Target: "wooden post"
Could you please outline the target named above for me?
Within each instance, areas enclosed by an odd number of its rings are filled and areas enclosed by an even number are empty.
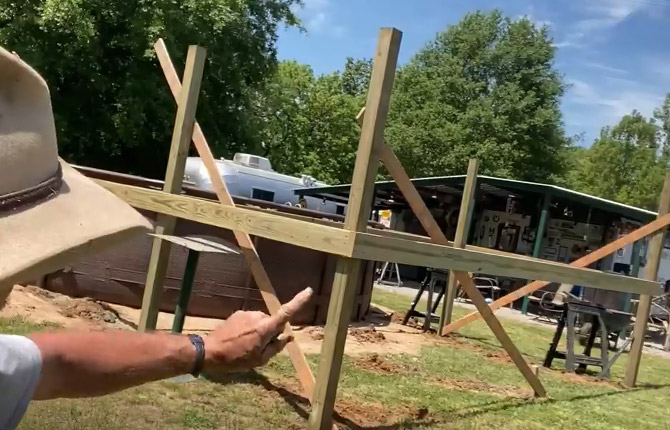
[[[641,249],[643,240],[638,240],[633,244],[632,253],[632,258],[630,276],[636,279],[639,275],[641,255]],[[633,293],[625,293],[623,312],[630,312],[632,307]],[[619,333],[619,337],[624,341],[627,337],[627,328],[623,328]]]
[[[467,272],[451,270],[453,274],[477,309],[482,315],[485,321],[519,370],[531,386],[537,396],[546,397],[546,391],[542,384],[511,340],[477,288]],[[449,245],[447,238],[441,230],[395,154],[387,144],[383,143],[380,149],[380,158],[393,178],[411,208],[434,243],[441,245]]]
[[[181,190],[186,160],[195,122],[195,117],[205,62],[206,52],[205,48],[193,45],[189,47],[184,74],[184,88],[180,93],[163,191],[177,195]],[[171,243],[154,237],[148,269],[138,329],[143,332],[155,330],[158,311],[158,306],[163,287],[171,250]],[[158,214],[155,233],[162,235],[169,235],[173,234],[176,222],[174,217]]]
[[[532,256],[536,258],[540,256],[541,247],[545,231],[548,218],[549,207],[551,203],[552,198],[551,194],[545,194],[540,215],[538,222]],[[527,311],[530,299],[530,295],[526,295],[523,299],[521,311],[525,315]]]
[[[344,228],[355,231],[365,231],[371,207],[371,200],[379,162],[377,149],[383,142],[385,123],[388,111],[402,33],[398,29],[385,28],[380,31],[366,104],[366,108],[369,113],[364,121],[358,148]],[[326,430],[332,428],[332,418],[347,332],[347,328],[350,321],[356,288],[361,277],[363,264],[360,260],[343,257],[338,257],[322,347],[316,383],[312,400],[312,411],[309,418],[308,429],[313,430]]]
[[[458,221],[454,239],[453,247],[464,248],[467,241],[467,236],[472,216],[472,210],[474,206],[474,199],[477,189],[477,182],[478,160],[470,159],[463,191]],[[451,323],[454,302],[456,295],[458,283],[454,275],[451,270],[444,298],[437,333],[441,333],[445,324]]]
[[[631,388],[635,386],[639,370],[640,363],[651,305],[651,295],[640,295],[633,333],[633,343],[630,351],[626,370],[623,382],[624,386]],[[650,239],[647,254],[647,262],[644,275],[647,280],[653,281],[657,280],[657,275],[662,254],[665,236],[665,229],[655,235]],[[670,212],[670,173],[666,174],[662,192],[660,198],[658,212],[658,218]]]
[[[570,263],[570,266],[584,268],[613,253],[622,248],[656,232],[667,227],[670,223],[670,214],[666,214],[628,234]],[[534,281],[502,297],[490,304],[490,308],[494,311],[511,303],[549,284],[551,282],[541,281]],[[468,324],[482,317],[478,312],[473,312],[450,324],[446,325],[443,331],[445,335],[451,332],[458,330]]]
[[[252,240],[249,234],[233,229],[233,233],[261,293],[263,299],[271,314],[276,314],[281,306],[268,275],[263,266],[255,246],[255,240]],[[200,127],[196,121],[192,134],[193,141],[207,171],[218,199],[221,205],[235,207],[234,201],[220,175],[208,144]],[[286,348],[293,364],[306,396],[310,398],[312,394],[314,383],[314,378],[306,358],[297,341],[293,340]],[[159,39],[154,46],[160,63],[169,86],[175,99],[179,99],[178,95],[183,91],[177,75],[163,40]],[[292,335],[292,328],[288,324],[285,329],[285,334]]]

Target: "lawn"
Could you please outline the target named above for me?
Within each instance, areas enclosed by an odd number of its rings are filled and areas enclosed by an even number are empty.
[[[548,399],[535,400],[527,398],[531,391],[514,366],[504,356],[496,341],[481,321],[464,328],[457,336],[433,346],[426,346],[416,355],[387,355],[376,357],[346,358],[339,391],[337,423],[353,429],[652,429],[669,428],[667,399],[670,395],[670,361],[649,355],[644,356],[639,380],[642,386],[633,390],[622,390],[615,384],[622,378],[626,357],[622,357],[614,368],[612,383],[597,382],[590,377],[576,377],[542,369],[540,376],[550,395]],[[279,357],[259,372],[182,383],[164,381],[96,399],[62,400],[33,403],[19,428],[25,430],[40,429],[84,429],[88,430],[135,429],[229,429],[304,428],[309,410],[306,400],[299,395],[287,357]],[[505,328],[530,362],[541,363],[552,334],[549,329],[504,320]],[[403,310],[408,306],[408,298],[376,290],[372,301],[392,309]],[[41,328],[16,320],[0,321],[0,331],[20,333]],[[466,311],[457,307],[456,314],[460,316]],[[310,357],[312,364],[316,368],[317,357]]]

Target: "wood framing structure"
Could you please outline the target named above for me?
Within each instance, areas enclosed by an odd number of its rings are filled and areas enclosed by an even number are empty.
[[[633,244],[640,240],[665,228],[670,224],[670,214],[659,215],[657,220],[651,222],[576,260],[569,265],[580,268],[586,267],[612,254],[618,250],[628,245]],[[528,295],[548,285],[547,281],[539,280],[530,283],[498,299],[488,306],[494,311]],[[473,312],[444,327],[442,334],[446,335],[459,329],[474,321],[478,320],[482,316],[477,312]],[[637,293],[644,294],[644,291],[636,291],[631,288],[629,293]]]
[[[623,382],[624,387],[633,388],[636,384],[648,321],[650,313],[652,296],[645,294],[641,294],[637,310],[634,328],[632,336],[633,341],[629,355],[627,366]],[[649,243],[647,261],[644,275],[645,279],[652,281],[656,281],[664,245],[666,230],[665,229],[656,233],[651,239]],[[670,212],[670,174],[666,174],[664,184],[659,202],[658,215],[659,219]]]
[[[477,189],[477,175],[479,164],[477,160],[470,160],[464,185],[459,215],[457,223],[457,227],[454,238],[453,246],[459,248],[464,248],[467,241],[467,232],[469,231],[474,207],[474,200]],[[455,276],[450,276],[447,282],[447,286],[444,297],[438,327],[438,333],[441,333],[443,327],[450,322],[452,318],[453,306],[456,295],[458,284]]]
[[[103,181],[96,181],[136,208],[154,211],[169,219],[177,217],[232,230],[266,302],[271,313],[276,313],[279,303],[249,234],[330,253],[338,257],[317,378],[315,384],[308,365],[297,343],[292,343],[289,353],[305,392],[312,399],[312,410],[309,421],[309,429],[330,429],[351,309],[354,285],[361,274],[361,260],[384,261],[451,270],[486,322],[538,396],[545,396],[544,386],[525,361],[475,286],[468,272],[481,272],[557,282],[573,283],[618,291],[655,295],[659,293],[659,286],[654,282],[609,274],[587,269],[476,247],[464,246],[462,239],[455,244],[447,240],[391,148],[384,141],[384,131],[402,33],[389,27],[381,30],[375,56],[352,183],[349,203],[344,224],[235,206],[220,176],[205,138],[194,118],[196,97],[192,94],[200,80],[194,76],[202,69],[195,65],[199,50],[191,46],[182,88],[162,42],[155,44],[161,65],[177,103],[177,118],[168,169],[171,185],[160,191]],[[367,226],[373,197],[374,181],[380,161],[385,165],[430,237],[385,231]],[[207,169],[219,202],[177,195],[179,172],[191,137]],[[161,250],[162,242],[155,246],[145,296],[153,297],[161,287],[161,268],[167,265],[167,254]],[[144,329],[150,328],[156,302],[150,299],[143,304]],[[462,217],[459,228],[465,232],[466,217]]]
[[[163,192],[175,194],[181,191],[186,160],[193,130],[198,100],[205,62],[206,52],[204,48],[196,46],[190,46],[188,51],[184,76],[184,90],[180,94],[170,150]],[[158,312],[157,306],[167,270],[171,246],[170,242],[155,238],[153,243],[143,300],[143,304],[139,324],[140,332],[155,329]],[[155,233],[161,235],[172,235],[175,227],[175,217],[159,213]]]

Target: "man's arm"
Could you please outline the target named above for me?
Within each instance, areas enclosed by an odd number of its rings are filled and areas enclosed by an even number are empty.
[[[196,358],[196,352],[188,337],[179,335],[110,331],[79,333],[66,332],[54,333],[36,333],[29,336],[38,347],[42,356],[42,373],[33,399],[49,399],[61,397],[88,397],[106,394],[152,381],[190,373],[193,369]],[[205,353],[204,370],[225,371],[244,371],[264,364],[293,339],[279,336],[293,314],[310,300],[313,291],[308,288],[282,307],[276,315],[269,316],[261,312],[236,312],[218,328],[205,338]]]
[[[84,397],[102,395],[152,381],[190,373],[195,362],[196,351],[187,336],[160,334],[144,334],[132,332],[112,331],[74,333],[70,332],[50,333],[37,333],[30,336],[40,350],[42,357],[42,371],[39,383],[33,399],[47,399],[63,397]]]

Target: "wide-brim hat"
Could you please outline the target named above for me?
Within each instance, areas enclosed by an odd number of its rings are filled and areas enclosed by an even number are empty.
[[[17,56],[0,47],[0,292],[15,283],[29,281],[74,263],[78,257],[99,251],[150,229],[151,225],[144,217],[123,201],[79,173],[58,157],[55,126],[47,84],[39,74]]]

